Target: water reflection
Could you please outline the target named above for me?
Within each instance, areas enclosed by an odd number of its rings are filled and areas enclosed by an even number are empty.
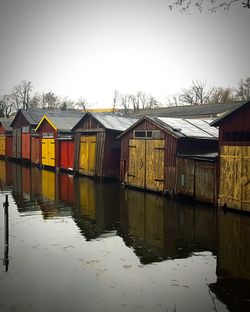
[[[64,173],[57,173],[32,167],[22,166],[16,163],[0,161],[0,185],[3,192],[9,189],[17,207],[17,214],[11,222],[13,232],[18,231],[9,241],[13,246],[10,258],[8,249],[3,249],[3,259],[11,259],[11,268],[22,267],[17,275],[30,270],[36,264],[43,265],[47,268],[58,263],[58,276],[48,270],[48,277],[52,285],[57,278],[62,279],[61,284],[66,285],[68,279],[73,278],[72,285],[76,284],[85,291],[85,296],[74,294],[74,300],[61,296],[60,312],[69,310],[71,301],[71,309],[78,311],[82,305],[72,302],[86,302],[90,295],[83,285],[83,280],[92,289],[91,298],[100,297],[99,302],[106,302],[106,308],[111,311],[119,311],[124,301],[123,311],[132,311],[140,306],[145,311],[152,311],[151,301],[157,297],[154,308],[160,311],[172,311],[177,303],[176,311],[214,311],[249,311],[250,289],[250,218],[231,213],[223,214],[214,209],[203,206],[184,205],[153,194],[127,189],[122,189],[119,184],[111,182],[101,183],[89,178],[79,177]],[[89,311],[102,311],[103,307],[85,303],[84,307]],[[25,242],[26,259],[15,251]],[[41,302],[41,308],[35,311],[48,311],[46,304]],[[21,226],[20,218],[29,225],[24,230]],[[43,281],[44,270],[35,272]],[[111,307],[109,303],[111,296],[116,303]],[[99,284],[102,275],[106,277],[102,280],[103,287]],[[167,303],[166,292],[172,301]],[[30,288],[34,282],[30,276]],[[41,291],[46,291],[39,285]],[[37,237],[33,239],[34,232]],[[13,280],[17,278],[14,273]]]
[[[124,238],[127,244],[132,246],[143,264],[155,261],[161,261],[168,258],[184,258],[197,251],[209,251],[216,253],[216,227],[217,218],[215,210],[202,207],[184,206],[178,203],[153,194],[129,190],[122,191],[121,204],[121,234]]]
[[[82,233],[88,241],[105,234],[113,235],[112,232],[114,230],[119,219],[119,185],[115,183],[106,183],[104,184],[85,177],[81,177],[75,180],[75,193],[76,195],[73,216]]]
[[[250,218],[248,217],[236,214],[225,213],[220,213],[218,219],[218,252],[216,273],[218,278],[216,283],[210,285],[211,290],[224,302],[228,305],[230,311],[250,311],[250,233]]]

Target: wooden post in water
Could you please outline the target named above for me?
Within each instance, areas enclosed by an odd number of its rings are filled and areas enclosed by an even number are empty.
[[[5,267],[5,272],[9,271],[8,270],[9,262],[9,213],[8,209],[9,205],[8,199],[8,195],[6,195],[5,198],[5,203],[3,204],[4,208],[4,255],[3,264]]]

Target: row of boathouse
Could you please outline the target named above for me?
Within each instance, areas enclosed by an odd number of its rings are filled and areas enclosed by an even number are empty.
[[[187,196],[199,201],[244,211],[250,211],[250,100],[238,103],[216,104],[202,107],[197,114],[197,107],[170,108],[165,110],[151,111],[141,116],[137,114],[121,116],[116,114],[95,113],[75,111],[49,111],[37,109],[19,110],[13,119],[0,119],[0,156],[58,170],[67,170],[88,176],[119,179],[122,184],[142,189],[175,195]]]

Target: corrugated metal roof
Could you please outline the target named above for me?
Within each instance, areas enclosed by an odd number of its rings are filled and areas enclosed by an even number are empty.
[[[134,118],[124,117],[114,115],[110,115],[98,113],[92,113],[91,115],[107,129],[115,130],[120,131],[124,131],[137,121],[138,120]]]
[[[178,137],[183,137],[207,139],[217,139],[218,137],[218,131],[216,128],[212,128],[209,124],[207,120],[195,119],[170,118],[166,117],[150,117],[148,118],[152,120],[164,127],[165,129],[173,134]]]
[[[55,111],[44,109],[19,109],[17,113],[13,121],[14,121],[18,113],[21,113],[28,122],[30,125],[34,125],[34,126],[38,125],[38,124],[44,115],[49,116],[65,117],[75,116],[79,116],[79,113],[82,117],[83,113],[82,112],[73,110],[64,110],[66,111],[56,110]]]
[[[58,131],[63,132],[69,132],[79,121],[84,115],[86,113],[72,112],[69,114],[61,113],[57,114],[56,112],[50,112],[45,115],[48,117],[48,118],[57,129]]]
[[[6,131],[13,131],[12,127],[10,126],[13,120],[14,119],[8,118],[0,118],[0,123],[2,124]]]
[[[138,111],[132,112],[126,116],[136,117],[139,118],[145,116],[167,117],[190,118],[208,118],[210,117],[215,118],[219,116],[224,113],[237,108],[241,105],[241,102],[232,102],[228,103],[209,104],[197,105],[189,105],[170,107],[163,107],[151,109],[142,109]]]

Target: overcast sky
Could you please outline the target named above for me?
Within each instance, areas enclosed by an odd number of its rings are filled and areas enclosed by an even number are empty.
[[[24,79],[32,81],[34,91],[43,92],[51,91],[61,96],[67,96],[76,100],[81,96],[93,105],[110,108],[115,88],[123,93],[135,93],[138,89],[151,94],[164,103],[168,94],[178,92],[181,88],[188,87],[194,79],[206,80],[209,85],[224,86],[236,86],[239,80],[250,75],[250,10],[242,8],[241,1],[233,5],[229,12],[219,11],[215,14],[201,13],[194,10],[188,15],[169,10],[169,0],[0,0],[0,94],[10,93],[12,87]]]

